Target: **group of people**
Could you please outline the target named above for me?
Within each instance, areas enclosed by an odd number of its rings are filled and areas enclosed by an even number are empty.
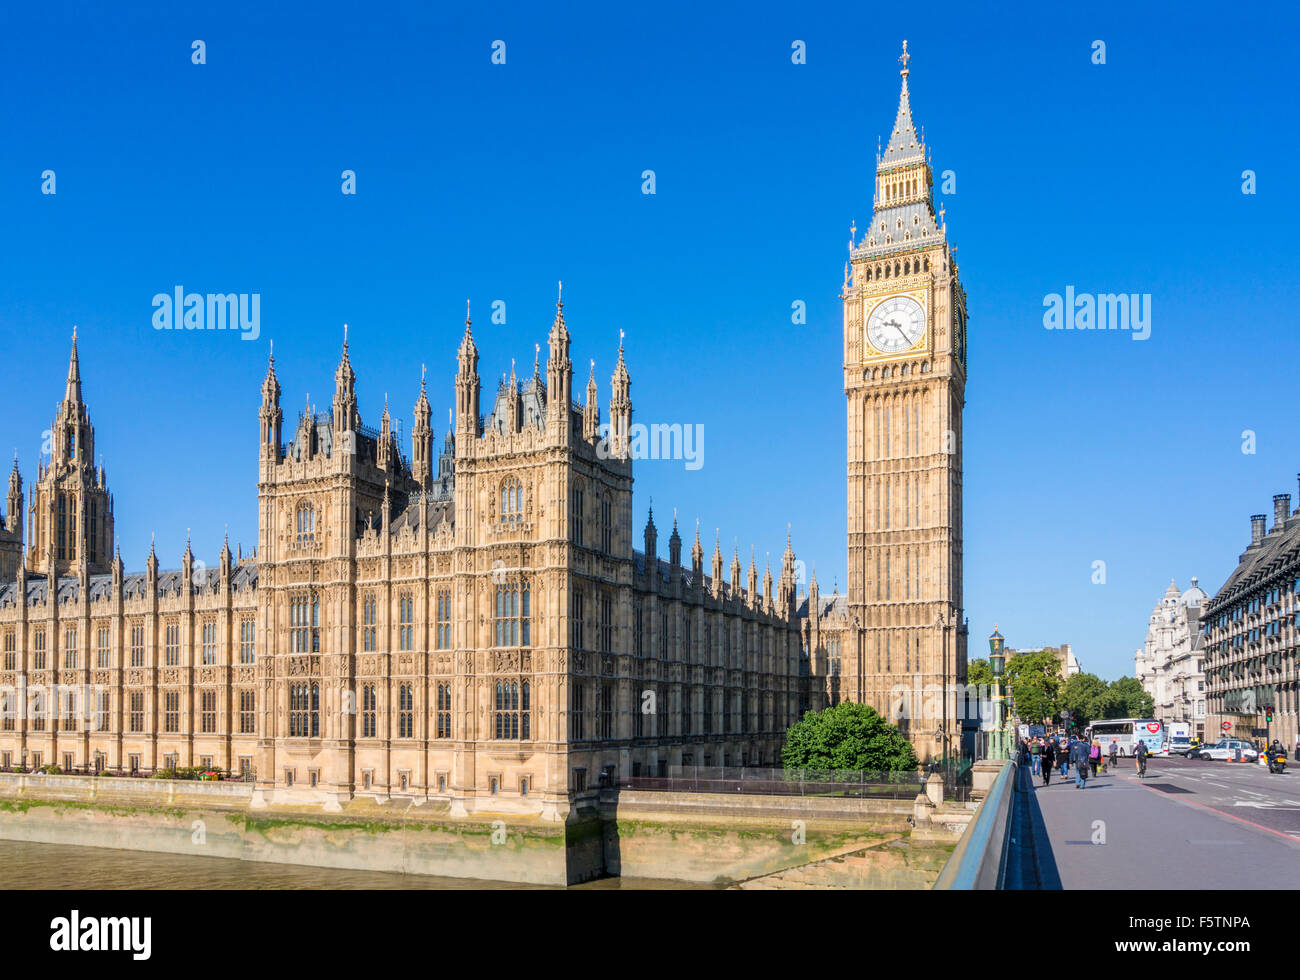
[[[1032,775],[1041,776],[1044,787],[1049,785],[1053,769],[1059,771],[1062,779],[1069,778],[1071,765],[1075,772],[1076,787],[1082,789],[1090,775],[1094,777],[1104,769],[1102,747],[1097,739],[1088,740],[1071,735],[1067,736],[1045,736],[1027,740],[1022,739],[1019,744],[1020,764],[1031,766]],[[1138,740],[1134,752],[1139,774],[1144,774],[1148,750],[1144,741]],[[1110,740],[1108,753],[1109,767],[1113,769],[1118,762],[1118,741]]]

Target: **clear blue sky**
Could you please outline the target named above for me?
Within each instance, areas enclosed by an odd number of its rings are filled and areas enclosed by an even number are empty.
[[[317,5],[291,14],[238,5],[54,5],[0,13],[0,329],[9,375],[0,446],[16,445],[28,484],[63,385],[71,326],[79,324],[85,392],[116,501],[117,527],[127,566],[140,568],[155,530],[163,564],[176,565],[191,527],[197,555],[214,560],[225,528],[248,548],[256,540],[257,407],[271,337],[290,424],[306,397],[325,408],[347,321],[364,422],[376,423],[386,394],[407,427],[425,362],[439,440],[443,433],[466,297],[473,297],[485,387],[516,358],[524,371],[552,321],[556,279],[563,279],[579,387],[594,356],[604,404],[620,329],[625,329],[637,419],[704,425],[704,468],[648,461],[636,468],[637,532],[653,495],[663,539],[675,505],[688,538],[698,516],[707,538],[779,557],[788,523],[826,591],[845,573],[845,431],[839,290],[850,222],[868,219],[877,135],[888,135],[897,106],[899,42],[910,39],[912,103],[939,170],[957,173],[956,193],[943,198],[971,308],[965,456],[965,587],[974,656],[996,621],[1012,647],[1071,641],[1085,668],[1109,677],[1131,672],[1150,610],[1172,576],[1216,591],[1249,538],[1248,515],[1271,510],[1272,493],[1296,490],[1300,443],[1292,411],[1297,328],[1295,14],[1280,6],[1232,14],[1213,4],[1091,4],[1070,9],[844,5],[519,5]],[[261,293],[262,340],[151,329],[152,296],[180,285],[191,291]],[[1072,284],[1080,291],[1151,293],[1153,336],[1044,331],[1043,296]],[[342,170],[357,172],[357,196],[340,194]],[[1240,193],[1244,169],[1258,173],[1258,195]],[[657,195],[641,194],[642,170],[657,171]],[[807,302],[807,325],[790,324],[792,301]],[[40,194],[43,170],[56,171],[57,195]],[[192,40],[206,41],[207,64],[191,65]],[[790,63],[793,40],[807,42],[807,65]],[[507,324],[488,322],[495,299],[507,302]],[[507,42],[506,65],[489,63],[495,39]],[[1093,40],[1107,42],[1107,64],[1091,64]],[[1106,561],[1106,585],[1091,584],[1093,560]],[[1257,453],[1241,453],[1243,429],[1256,431]]]

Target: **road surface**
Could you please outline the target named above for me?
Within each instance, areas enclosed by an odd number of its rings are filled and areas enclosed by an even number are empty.
[[[1049,787],[1036,778],[1012,830],[1021,850],[1018,887],[1146,889],[1291,889],[1300,885],[1300,775],[1293,771],[1272,775],[1261,765],[1192,761],[1179,757],[1150,759],[1145,780],[1137,779],[1134,760],[1121,760],[1114,771],[1089,780],[1084,791],[1055,773]]]

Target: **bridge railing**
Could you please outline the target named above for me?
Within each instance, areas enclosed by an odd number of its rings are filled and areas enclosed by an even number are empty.
[[[620,789],[674,792],[893,799],[913,800],[924,788],[926,774],[918,772],[866,772],[831,770],[792,770],[764,768],[672,766],[665,769],[664,775],[629,776],[619,779]]]
[[[933,887],[937,890],[989,890],[1001,888],[1004,884],[1018,766],[1013,761],[1004,763],[974,819],[965,831]]]

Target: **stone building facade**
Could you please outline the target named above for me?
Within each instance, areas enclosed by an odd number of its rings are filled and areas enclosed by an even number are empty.
[[[872,220],[859,240],[854,226],[842,285],[844,382],[847,402],[848,486],[848,594],[830,601],[817,598],[814,581],[804,613],[811,677],[826,679],[809,687],[813,708],[842,699],[871,705],[902,728],[922,759],[970,751],[974,721],[966,721],[965,698],[967,634],[962,591],[962,418],[966,372],[966,299],[941,208],[934,207],[933,174],[924,140],[918,137],[910,109],[908,55],[904,41],[901,94],[895,123],[884,153],[877,152]]]
[[[1195,737],[1205,738],[1206,700],[1204,665],[1204,637],[1201,626],[1201,614],[1208,597],[1199,587],[1197,578],[1193,577],[1187,592],[1181,592],[1172,578],[1164,595],[1153,609],[1144,646],[1135,653],[1135,676],[1154,701],[1154,716],[1164,722],[1185,722]]]
[[[1205,650],[1206,738],[1219,738],[1224,722],[1232,726],[1228,733],[1250,738],[1251,730],[1267,728],[1287,746],[1300,746],[1300,663],[1297,658],[1300,635],[1295,627],[1300,606],[1300,511],[1292,515],[1290,494],[1275,494],[1273,527],[1269,528],[1265,514],[1251,515],[1251,539],[1236,568],[1215,595],[1205,604],[1201,622]],[[1267,725],[1265,710],[1273,707],[1273,722]]]
[[[558,302],[544,376],[507,380],[481,415],[477,351],[468,317],[459,351],[454,427],[435,456],[428,398],[421,381],[409,460],[402,452],[386,407],[378,427],[363,426],[345,338],[330,412],[304,411],[286,432],[273,357],[262,386],[258,456],[259,545],[254,556],[222,552],[214,568],[196,561],[188,545],[179,570],[161,571],[152,547],[143,573],[128,573],[109,548],[113,510],[102,468],[92,467],[93,433],[83,396],[75,341],[50,455],[30,493],[28,553],[16,563],[10,538],[20,534],[23,500],[15,463],[0,549],[10,573],[0,592],[0,764],[149,770],[198,765],[256,774],[256,802],[319,802],[330,808],[354,796],[446,801],[454,812],[531,812],[558,819],[605,781],[682,765],[773,765],[802,701],[795,559],[788,542],[778,577],[732,558],[727,579],[717,544],[707,571],[698,532],[686,565],[675,520],[665,561],[658,558],[658,532],[651,514],[638,551],[633,533],[630,380],[620,344],[606,423],[601,422],[594,371],[581,404],[573,399],[569,333]]]

